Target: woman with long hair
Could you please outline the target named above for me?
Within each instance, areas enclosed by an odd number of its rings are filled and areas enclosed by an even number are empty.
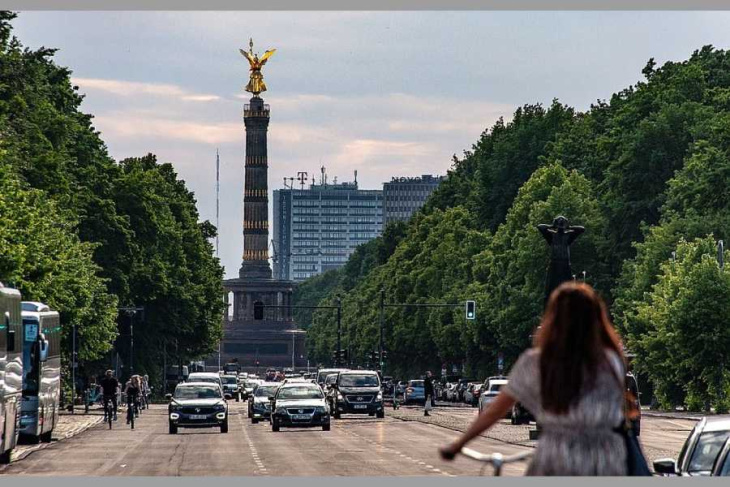
[[[610,322],[604,302],[591,287],[583,283],[567,282],[558,287],[551,295],[532,348],[521,355],[510,372],[508,384],[502,388],[497,398],[474,422],[458,440],[440,450],[444,458],[451,459],[470,441],[507,415],[517,400],[530,411],[542,428],[535,453],[526,475],[586,476],[599,475],[619,476],[627,474],[627,453],[623,437],[617,430],[624,422],[624,389],[625,365],[620,341]]]

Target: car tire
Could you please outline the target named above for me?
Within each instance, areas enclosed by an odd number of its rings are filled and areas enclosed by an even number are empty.
[[[255,418],[251,418],[251,422],[252,424],[256,424],[260,421],[259,420]]]
[[[271,423],[272,425],[272,430],[273,432],[277,432],[280,431],[280,427],[278,419],[274,418],[273,418]]]
[[[332,426],[328,423],[323,425],[322,428],[323,431],[330,431],[331,427]]]
[[[169,425],[169,434],[177,434],[178,432],[178,426],[171,423]]]
[[[338,411],[334,411],[332,415],[333,418],[338,420],[341,419],[341,413]]]
[[[377,418],[382,419],[385,417],[385,413],[384,410],[381,410],[377,412],[376,415]]]
[[[228,420],[225,421],[225,422],[221,424],[220,429],[221,433],[228,433]]]
[[[40,441],[44,443],[50,443],[52,440],[52,431],[50,431],[40,435]]]
[[[236,402],[240,402],[240,395],[236,395]]]

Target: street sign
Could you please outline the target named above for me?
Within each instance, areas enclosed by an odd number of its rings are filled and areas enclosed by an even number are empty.
[[[504,365],[504,357],[502,353],[503,352],[499,352],[497,360],[498,371],[501,373],[503,371]]]

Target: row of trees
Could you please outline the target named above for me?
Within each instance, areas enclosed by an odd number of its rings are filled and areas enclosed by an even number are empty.
[[[77,325],[80,359],[88,363],[103,360],[116,344],[121,356],[127,358],[128,338],[117,338],[127,319],[119,316],[118,307],[144,306],[144,321],[135,327],[135,371],[158,374],[163,346],[185,361],[211,352],[221,333],[222,299],[222,271],[210,243],[217,230],[208,222],[200,223],[195,198],[169,164],[160,164],[152,154],[116,162],[109,156],[99,133],[93,128],[91,116],[79,110],[83,98],[70,80],[70,70],[53,63],[54,49],[27,50],[11,33],[12,12],[0,12],[0,249],[0,280],[21,290],[24,299],[43,301],[61,312],[64,342],[68,357],[71,325]]]
[[[441,367],[442,363],[463,364],[470,375],[494,374],[498,354],[502,352],[508,367],[530,343],[530,335],[540,318],[548,251],[535,227],[561,214],[588,230],[572,247],[573,269],[601,292],[610,304],[613,317],[627,347],[636,353],[635,367],[653,386],[662,405],[728,408],[730,377],[725,368],[730,354],[726,269],[720,268],[715,253],[715,239],[727,239],[730,232],[730,53],[706,46],[683,62],[668,62],[659,69],[651,59],[643,70],[644,80],[581,113],[556,101],[548,108],[529,104],[518,109],[509,123],[499,120],[461,158],[455,158],[447,179],[405,227],[386,229],[386,235],[360,248],[344,268],[304,282],[297,292],[298,303],[331,302],[337,294],[342,297],[346,344],[357,358],[378,345],[377,293],[384,288],[389,301],[421,303],[477,300],[477,320],[466,322],[462,310],[434,309],[388,309],[386,339],[392,373],[410,375]],[[331,314],[315,313],[310,322],[308,341],[312,359],[327,361],[334,346],[335,324]]]

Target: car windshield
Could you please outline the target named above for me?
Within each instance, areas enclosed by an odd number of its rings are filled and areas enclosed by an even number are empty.
[[[496,392],[500,390],[503,385],[504,384],[492,384],[489,389],[490,392]]]
[[[217,387],[200,385],[194,386],[178,386],[175,390],[173,398],[177,399],[208,399],[221,398],[220,390]]]
[[[226,384],[236,384],[237,382],[237,378],[235,377],[225,377],[225,376],[221,378],[223,383]]]
[[[379,385],[378,377],[375,375],[366,374],[362,374],[354,375],[349,374],[345,375],[339,375],[339,385],[342,387],[378,387]]]
[[[278,386],[260,386],[256,388],[255,395],[257,397],[269,397],[274,396],[278,388]]]
[[[259,384],[259,382],[249,380],[245,382],[245,387],[249,388],[253,388]]]
[[[412,380],[414,381],[409,381],[409,386],[412,387],[424,387],[424,381],[420,380]]]
[[[321,390],[318,386],[309,386],[301,385],[303,386],[286,387],[280,388],[276,397],[276,399],[319,399],[323,398],[323,394]]]
[[[189,381],[193,382],[199,382],[216,383],[220,383],[219,379],[218,379],[211,377],[193,377],[189,378]]]
[[[730,431],[712,431],[701,434],[692,454],[688,468],[688,473],[694,473],[707,472],[711,471],[713,464],[717,457],[723,445],[730,435]]]

